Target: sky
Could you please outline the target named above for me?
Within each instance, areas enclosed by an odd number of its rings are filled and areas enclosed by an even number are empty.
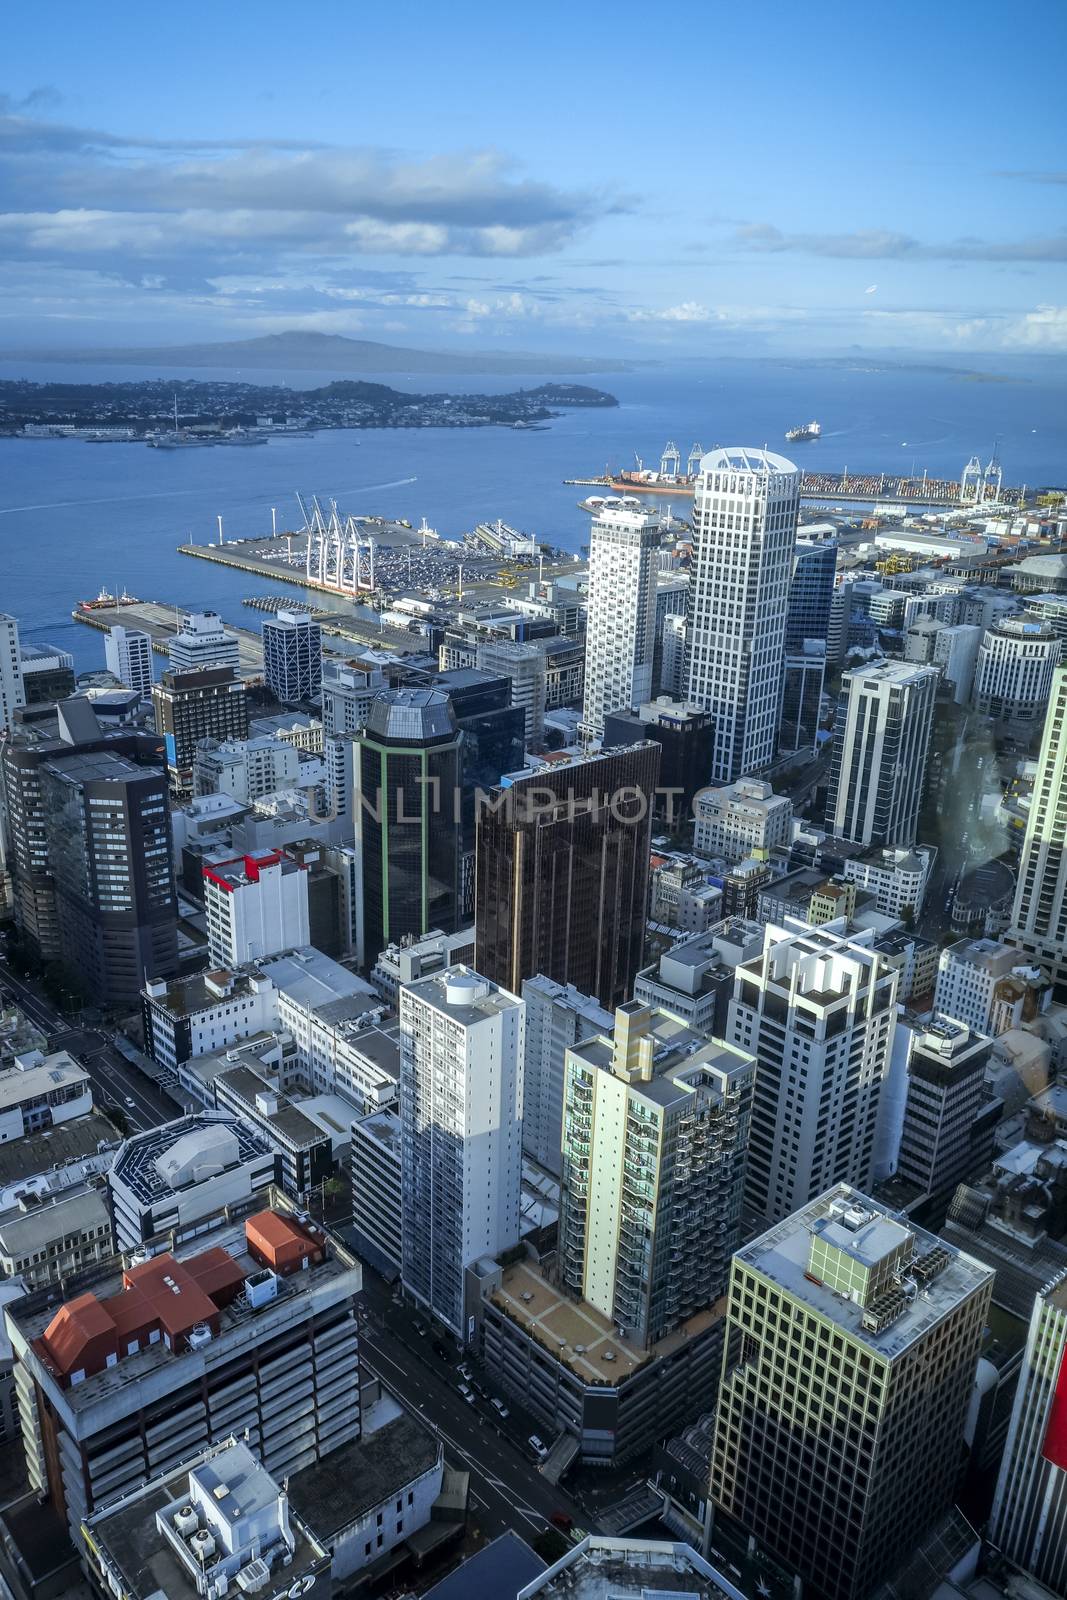
[[[419,347],[691,356],[875,352],[1067,354],[1067,109],[1062,87],[1067,5],[1040,0],[1015,8],[991,0],[879,3],[634,4],[579,0],[517,4],[243,0],[162,8],[116,0],[57,0],[7,13],[0,59],[0,350],[181,343],[308,329]]]

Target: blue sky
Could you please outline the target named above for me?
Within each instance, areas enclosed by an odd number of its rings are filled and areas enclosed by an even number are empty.
[[[1061,85],[1067,6],[1038,0],[1017,9],[987,3],[718,5],[455,4],[187,4],[167,10],[105,0],[96,6],[56,2],[8,16],[0,76],[0,348],[234,338],[301,327],[414,345],[691,354],[880,350],[1051,353],[1067,351],[1067,117]]]

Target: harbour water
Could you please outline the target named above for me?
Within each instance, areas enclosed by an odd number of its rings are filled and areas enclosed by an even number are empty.
[[[295,493],[336,499],[342,512],[428,521],[445,536],[464,534],[480,520],[498,518],[574,552],[587,540],[588,518],[576,506],[583,493],[562,480],[633,465],[635,451],[654,467],[667,440],[674,439],[685,458],[692,444],[767,443],[814,471],[906,471],[956,477],[972,453],[987,458],[998,438],[1007,483],[1063,483],[1067,478],[1067,413],[1059,369],[988,381],[949,370],[732,360],[581,377],[619,396],[618,409],[569,412],[542,431],[505,429],[329,431],[302,438],[275,438],[257,450],[154,451],[141,444],[98,444],[60,440],[0,440],[0,609],[16,614],[27,641],[55,643],[73,652],[78,670],[103,665],[101,638],[69,620],[72,607],[102,587],[192,607],[212,607],[232,622],[258,628],[263,614],[241,606],[243,596],[278,590],[276,583],[178,555],[179,543],[214,541],[219,514],[231,538],[267,533],[275,506],[279,529],[301,525]],[[0,369],[0,377],[95,381],[156,377],[148,369],[27,367]],[[410,389],[503,391],[519,386],[516,378],[386,378],[387,383]],[[786,447],[785,429],[810,416],[823,423],[821,440]],[[285,374],[199,371],[165,375],[287,382]],[[302,373],[287,381],[306,388],[337,375]]]

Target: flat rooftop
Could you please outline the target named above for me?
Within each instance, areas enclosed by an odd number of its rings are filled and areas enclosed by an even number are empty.
[[[994,1277],[990,1268],[845,1184],[839,1184],[735,1253],[736,1259],[885,1358],[895,1358]],[[859,1207],[876,1217],[862,1233],[848,1233],[849,1251],[856,1259],[872,1265],[911,1235],[918,1259],[938,1249],[947,1253],[948,1261],[937,1275],[929,1278],[896,1318],[877,1333],[862,1326],[865,1309],[808,1276],[813,1229],[839,1248],[845,1248],[837,1236],[842,1230],[830,1219],[833,1207]]]
[[[675,1600],[690,1596],[698,1600],[743,1600],[743,1594],[688,1545],[677,1542],[591,1536],[586,1539],[546,1573],[519,1592],[526,1600],[641,1600],[658,1593]]]
[[[15,1066],[0,1071],[0,1112],[42,1097],[58,1089],[80,1085],[86,1089],[90,1082],[90,1074],[66,1051],[59,1051],[46,1056],[39,1065],[22,1068]]]
[[[521,1000],[482,977],[466,965],[457,964],[402,986],[402,993],[408,993],[466,1028],[522,1004]]]
[[[293,1475],[289,1481],[289,1500],[299,1516],[306,1520],[326,1541],[334,1537],[368,1511],[397,1495],[401,1489],[435,1467],[438,1456],[438,1442],[430,1429],[404,1412],[376,1430],[334,1451],[323,1461],[315,1462]]]
[[[728,1078],[753,1070],[755,1058],[748,1053],[693,1029],[670,1013],[653,1008],[652,1026],[644,1036],[653,1040],[653,1078],[646,1080],[634,1077],[630,1086],[635,1093],[662,1105],[670,1104],[689,1093],[687,1082],[702,1071],[720,1073]],[[613,1038],[599,1035],[574,1045],[568,1052],[588,1066],[611,1072],[615,1058]]]
[[[612,1386],[625,1380],[650,1360],[665,1358],[725,1316],[726,1298],[684,1322],[677,1330],[646,1350],[618,1338],[614,1322],[584,1301],[575,1301],[547,1281],[531,1262],[519,1262],[505,1269],[500,1286],[491,1296],[494,1303],[573,1371],[584,1383]]]
[[[113,1146],[121,1140],[118,1131],[101,1112],[92,1111],[35,1134],[0,1144],[0,1189],[9,1187],[41,1173],[51,1173],[53,1167],[61,1167],[70,1162],[96,1156],[101,1146]]]
[[[23,1210],[19,1208],[0,1215],[0,1246],[5,1254],[18,1258],[45,1249],[54,1241],[92,1229],[104,1229],[110,1240],[110,1214],[104,1192],[99,1189],[72,1189],[57,1192],[54,1198],[45,1198]]]
[[[311,1011],[344,997],[363,996],[368,999],[367,1009],[379,1003],[380,997],[367,982],[312,946],[304,946],[258,962],[258,969],[295,1004]]]
[[[227,1171],[267,1154],[268,1146],[260,1135],[232,1114],[205,1112],[180,1118],[132,1137],[125,1142],[116,1156],[113,1169],[115,1176],[127,1185],[139,1201],[147,1205],[202,1182],[208,1181],[222,1171]],[[210,1141],[216,1130],[223,1130],[236,1141],[236,1161],[231,1161],[177,1186],[163,1176],[158,1164],[181,1140]],[[225,1152],[212,1150],[212,1156]]]

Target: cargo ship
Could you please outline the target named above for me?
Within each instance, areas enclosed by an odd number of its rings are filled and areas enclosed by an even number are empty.
[[[821,424],[815,420],[806,424],[795,427],[786,432],[785,436],[786,442],[805,442],[817,439],[821,436]]]

